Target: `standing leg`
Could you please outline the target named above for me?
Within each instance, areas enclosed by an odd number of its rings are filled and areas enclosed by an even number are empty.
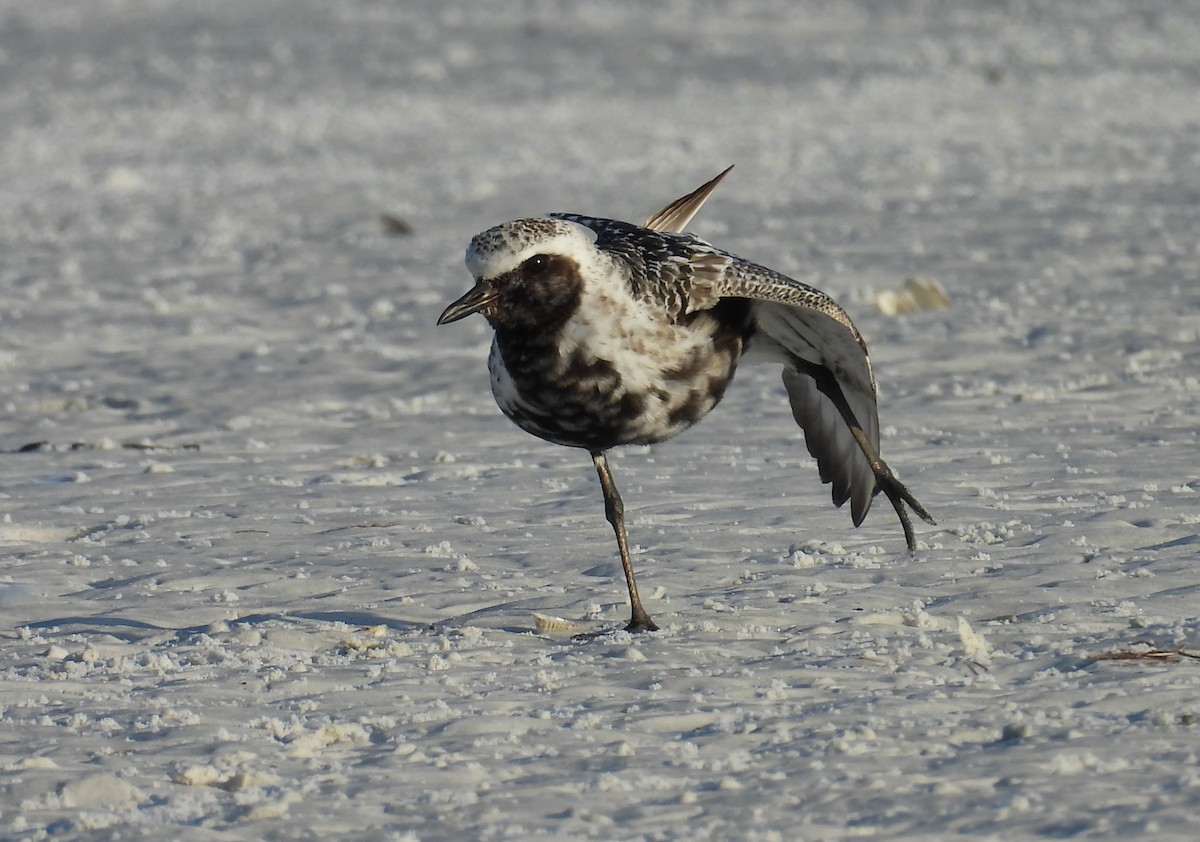
[[[630,631],[653,631],[659,629],[642,605],[637,589],[629,552],[624,520],[623,502],[613,480],[604,451],[593,451],[591,454],[598,473],[604,496],[606,517],[614,529],[629,593],[632,612],[631,620],[626,628]]]

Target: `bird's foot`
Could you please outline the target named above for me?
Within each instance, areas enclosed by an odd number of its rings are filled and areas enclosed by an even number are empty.
[[[904,484],[888,469],[884,474],[877,475],[882,489],[894,508],[901,522],[904,532],[908,549],[911,553],[916,551],[916,539],[911,521],[905,503],[925,521],[930,524],[936,525],[935,521],[921,503],[915,499]]]
[[[625,628],[625,630],[632,633],[636,633],[659,630],[659,627],[652,620],[647,612],[635,609],[632,614],[630,621]]]
[[[609,628],[601,630],[577,633],[571,636],[571,640],[578,643],[583,643],[609,636],[621,630],[631,633],[639,633],[656,631],[660,629],[647,614],[643,613],[641,617],[632,619],[624,628]]]

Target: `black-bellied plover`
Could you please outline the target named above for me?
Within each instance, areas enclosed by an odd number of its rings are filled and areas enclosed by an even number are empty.
[[[477,283],[439,316],[439,325],[481,312],[496,331],[488,360],[493,394],[502,412],[525,431],[551,442],[588,450],[598,473],[608,519],[615,533],[631,603],[630,631],[657,629],[639,598],[627,541],[622,501],[604,454],[614,446],[663,442],[695,424],[719,402],[740,360],[783,363],[783,380],[794,416],[837,507],[850,500],[853,525],[862,523],[876,494],[884,492],[898,514],[910,552],[917,546],[906,505],[931,524],[934,520],[880,458],[876,385],[865,342],[845,311],[824,292],[716,248],[683,230],[728,171],[652,215],[643,226],[569,213],[505,222],[472,238],[465,263]]]

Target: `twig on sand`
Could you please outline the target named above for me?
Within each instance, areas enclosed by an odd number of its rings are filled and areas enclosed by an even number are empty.
[[[1183,647],[1172,650],[1153,649],[1142,651],[1115,651],[1087,657],[1087,661],[1151,661],[1172,663],[1187,659],[1200,661],[1200,653],[1189,652]]]

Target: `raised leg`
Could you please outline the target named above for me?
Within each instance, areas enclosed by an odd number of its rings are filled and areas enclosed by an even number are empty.
[[[652,620],[642,605],[636,585],[633,568],[630,557],[624,519],[623,503],[614,481],[604,451],[593,451],[591,455],[598,474],[604,497],[606,518],[613,527],[616,537],[631,604],[631,619],[626,628],[630,632],[658,630],[658,626]]]
[[[793,367],[813,378],[818,388],[836,407],[875,475],[879,488],[888,498],[900,520],[909,552],[916,552],[916,541],[911,519],[904,504],[908,504],[926,523],[935,524],[934,520],[926,509],[894,474],[867,436],[845,397],[840,385],[831,371],[824,367],[809,363],[797,357],[792,360]]]
[[[888,498],[900,519],[909,551],[914,553],[916,549],[915,536],[911,520],[903,503],[907,503],[926,523],[935,524],[934,520],[921,503],[919,503],[907,488],[894,474],[889,467],[880,457],[857,423],[850,423],[850,430],[867,459],[879,483],[880,488]]]

